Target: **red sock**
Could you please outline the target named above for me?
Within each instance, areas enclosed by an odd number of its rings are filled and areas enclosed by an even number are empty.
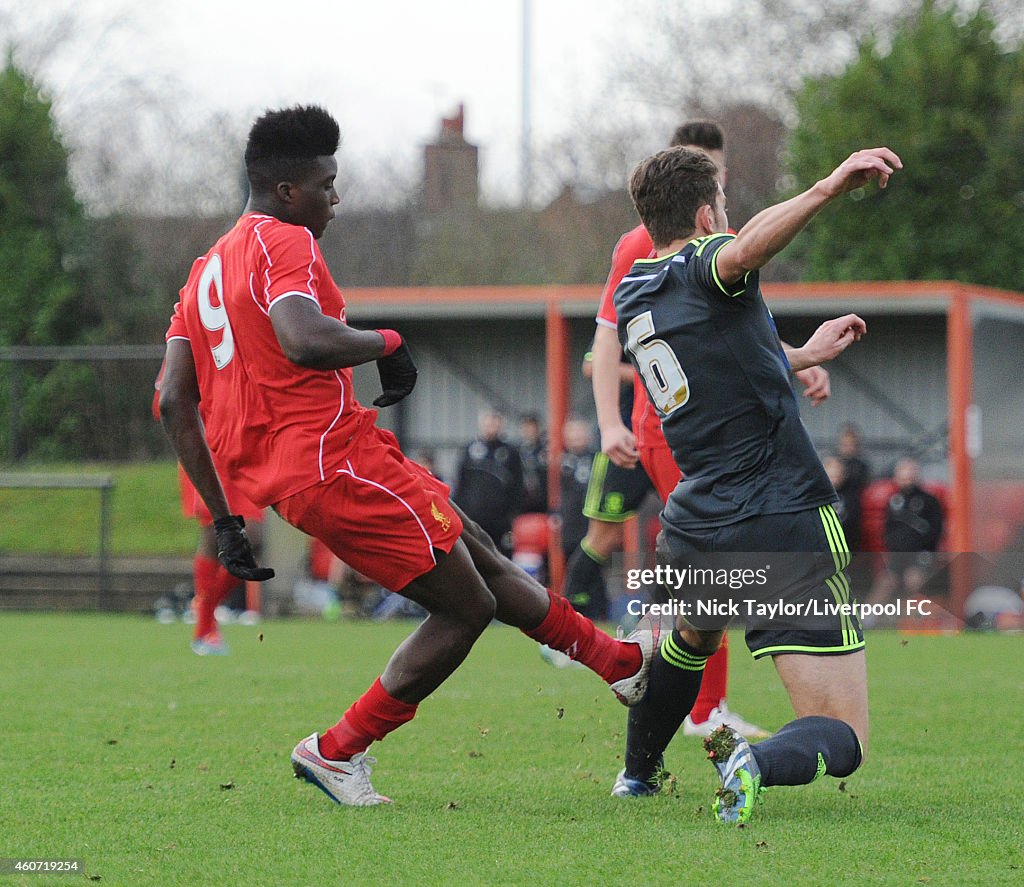
[[[636,644],[618,641],[601,631],[587,618],[576,612],[566,598],[549,593],[550,606],[546,617],[538,627],[524,633],[533,639],[563,653],[587,666],[608,683],[612,683],[636,673],[642,664],[642,653]]]
[[[353,704],[338,723],[323,733],[319,739],[320,754],[328,760],[339,761],[349,760],[352,756],[366,750],[372,741],[382,739],[388,734],[413,718],[417,709],[417,704],[402,702],[389,695],[378,678],[370,688]]]
[[[229,573],[218,560],[197,554],[194,559],[193,570],[195,597],[193,604],[196,620],[194,631],[194,638],[199,639],[216,630],[217,626],[214,614],[215,609],[220,603],[241,581]]]
[[[698,696],[690,714],[693,723],[702,723],[708,719],[713,708],[718,707],[727,694],[728,674],[728,634],[723,636],[719,649],[707,661],[704,671],[704,676]]]

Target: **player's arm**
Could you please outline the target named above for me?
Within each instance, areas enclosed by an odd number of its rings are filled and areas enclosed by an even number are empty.
[[[383,392],[373,402],[376,407],[389,406],[401,400],[413,390],[418,375],[408,347],[395,330],[357,330],[337,319],[324,315],[316,303],[301,296],[277,299],[270,308],[270,319],[279,343],[286,357],[298,365],[311,369],[334,370],[376,361]]]
[[[827,400],[830,395],[830,375],[827,370],[820,366],[809,366],[793,370],[793,360],[799,359],[796,348],[785,341],[780,339],[781,344],[794,375],[804,387],[803,396],[809,398],[815,407]]]
[[[617,466],[630,468],[638,463],[635,437],[622,421],[620,410],[622,351],[615,329],[597,324],[592,350],[593,354],[591,379],[601,439],[602,450]]]
[[[634,372],[632,365],[626,362],[620,362],[619,371],[620,381],[622,385],[630,384],[633,380]],[[592,379],[593,375],[593,352],[592,350],[585,353],[581,366],[581,373],[587,379]]]
[[[384,333],[373,330],[357,330],[337,319],[324,315],[317,304],[310,299],[298,296],[275,300],[270,310],[270,319],[279,343],[286,357],[295,364],[309,369],[330,370],[356,366],[373,361],[385,356],[386,342]]]
[[[215,520],[230,516],[230,511],[225,494],[211,457],[199,412],[200,395],[190,343],[183,339],[172,339],[167,343],[164,370],[159,393],[159,412],[161,421],[182,466]]]
[[[820,325],[803,346],[799,348],[789,347],[786,353],[792,370],[796,373],[819,365],[835,358],[854,342],[859,341],[867,331],[865,321],[855,314],[848,314],[829,320]]]
[[[163,376],[160,384],[159,407],[161,421],[182,466],[214,518],[218,557],[227,570],[237,577],[246,580],[263,581],[274,577],[273,569],[258,566],[254,553],[244,530],[244,522],[241,517],[232,515],[209,449],[199,411],[200,395],[191,346],[187,339],[173,338],[167,344]]]
[[[813,406],[818,406],[829,398],[831,391],[830,374],[824,367],[814,366],[801,370],[795,371],[794,374],[804,387],[803,396],[809,398]]]
[[[788,200],[763,210],[746,223],[734,239],[717,251],[715,258],[718,280],[727,285],[737,282],[749,272],[760,268],[789,244],[819,210],[836,198],[873,180],[877,180],[879,187],[884,188],[894,170],[902,168],[902,163],[897,155],[889,149],[885,147],[856,151],[829,175],[801,194]]]

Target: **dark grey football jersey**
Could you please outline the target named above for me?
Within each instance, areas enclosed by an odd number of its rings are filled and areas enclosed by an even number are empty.
[[[620,343],[643,380],[652,404],[661,415],[663,432],[684,477],[666,502],[663,519],[680,528],[729,524],[754,515],[795,512],[835,501],[835,492],[801,421],[786,359],[771,315],[763,300],[756,271],[730,287],[718,280],[713,256],[736,235],[718,234],[691,241],[680,251],[664,258],[639,260],[621,282],[614,295]]]

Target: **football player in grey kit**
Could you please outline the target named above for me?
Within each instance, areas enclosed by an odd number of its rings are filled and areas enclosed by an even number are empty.
[[[803,347],[784,353],[759,288],[758,270],[784,248],[821,208],[843,194],[874,181],[882,188],[902,162],[887,147],[858,151],[806,192],[758,213],[737,235],[729,234],[724,195],[713,163],[705,155],[677,146],[644,159],[631,176],[630,194],[654,245],[657,257],[636,262],[615,293],[619,340],[643,380],[683,477],[661,513],[660,561],[682,567],[722,553],[765,553],[774,567],[771,589],[788,602],[816,600],[832,604],[827,621],[748,621],[746,640],[755,658],[771,656],[798,716],[766,741],[751,745],[726,725],[704,741],[722,782],[714,808],[718,820],[741,823],[747,821],[764,786],[807,784],[823,774],[846,777],[860,765],[869,738],[864,637],[850,601],[845,572],[850,556],[834,509],[835,493],[803,426],[789,379],[790,372],[831,360],[867,332],[863,320],[852,313],[823,323]],[[653,664],[647,697],[631,711],[626,766],[618,780],[654,792],[664,750],[697,695],[706,658],[717,649],[728,619],[678,618],[663,639]]]

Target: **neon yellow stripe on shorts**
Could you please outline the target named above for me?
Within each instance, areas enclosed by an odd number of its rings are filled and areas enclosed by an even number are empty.
[[[818,510],[823,526],[835,563],[837,572],[844,570],[849,566],[851,557],[841,524],[833,506],[829,505],[820,506]]]

